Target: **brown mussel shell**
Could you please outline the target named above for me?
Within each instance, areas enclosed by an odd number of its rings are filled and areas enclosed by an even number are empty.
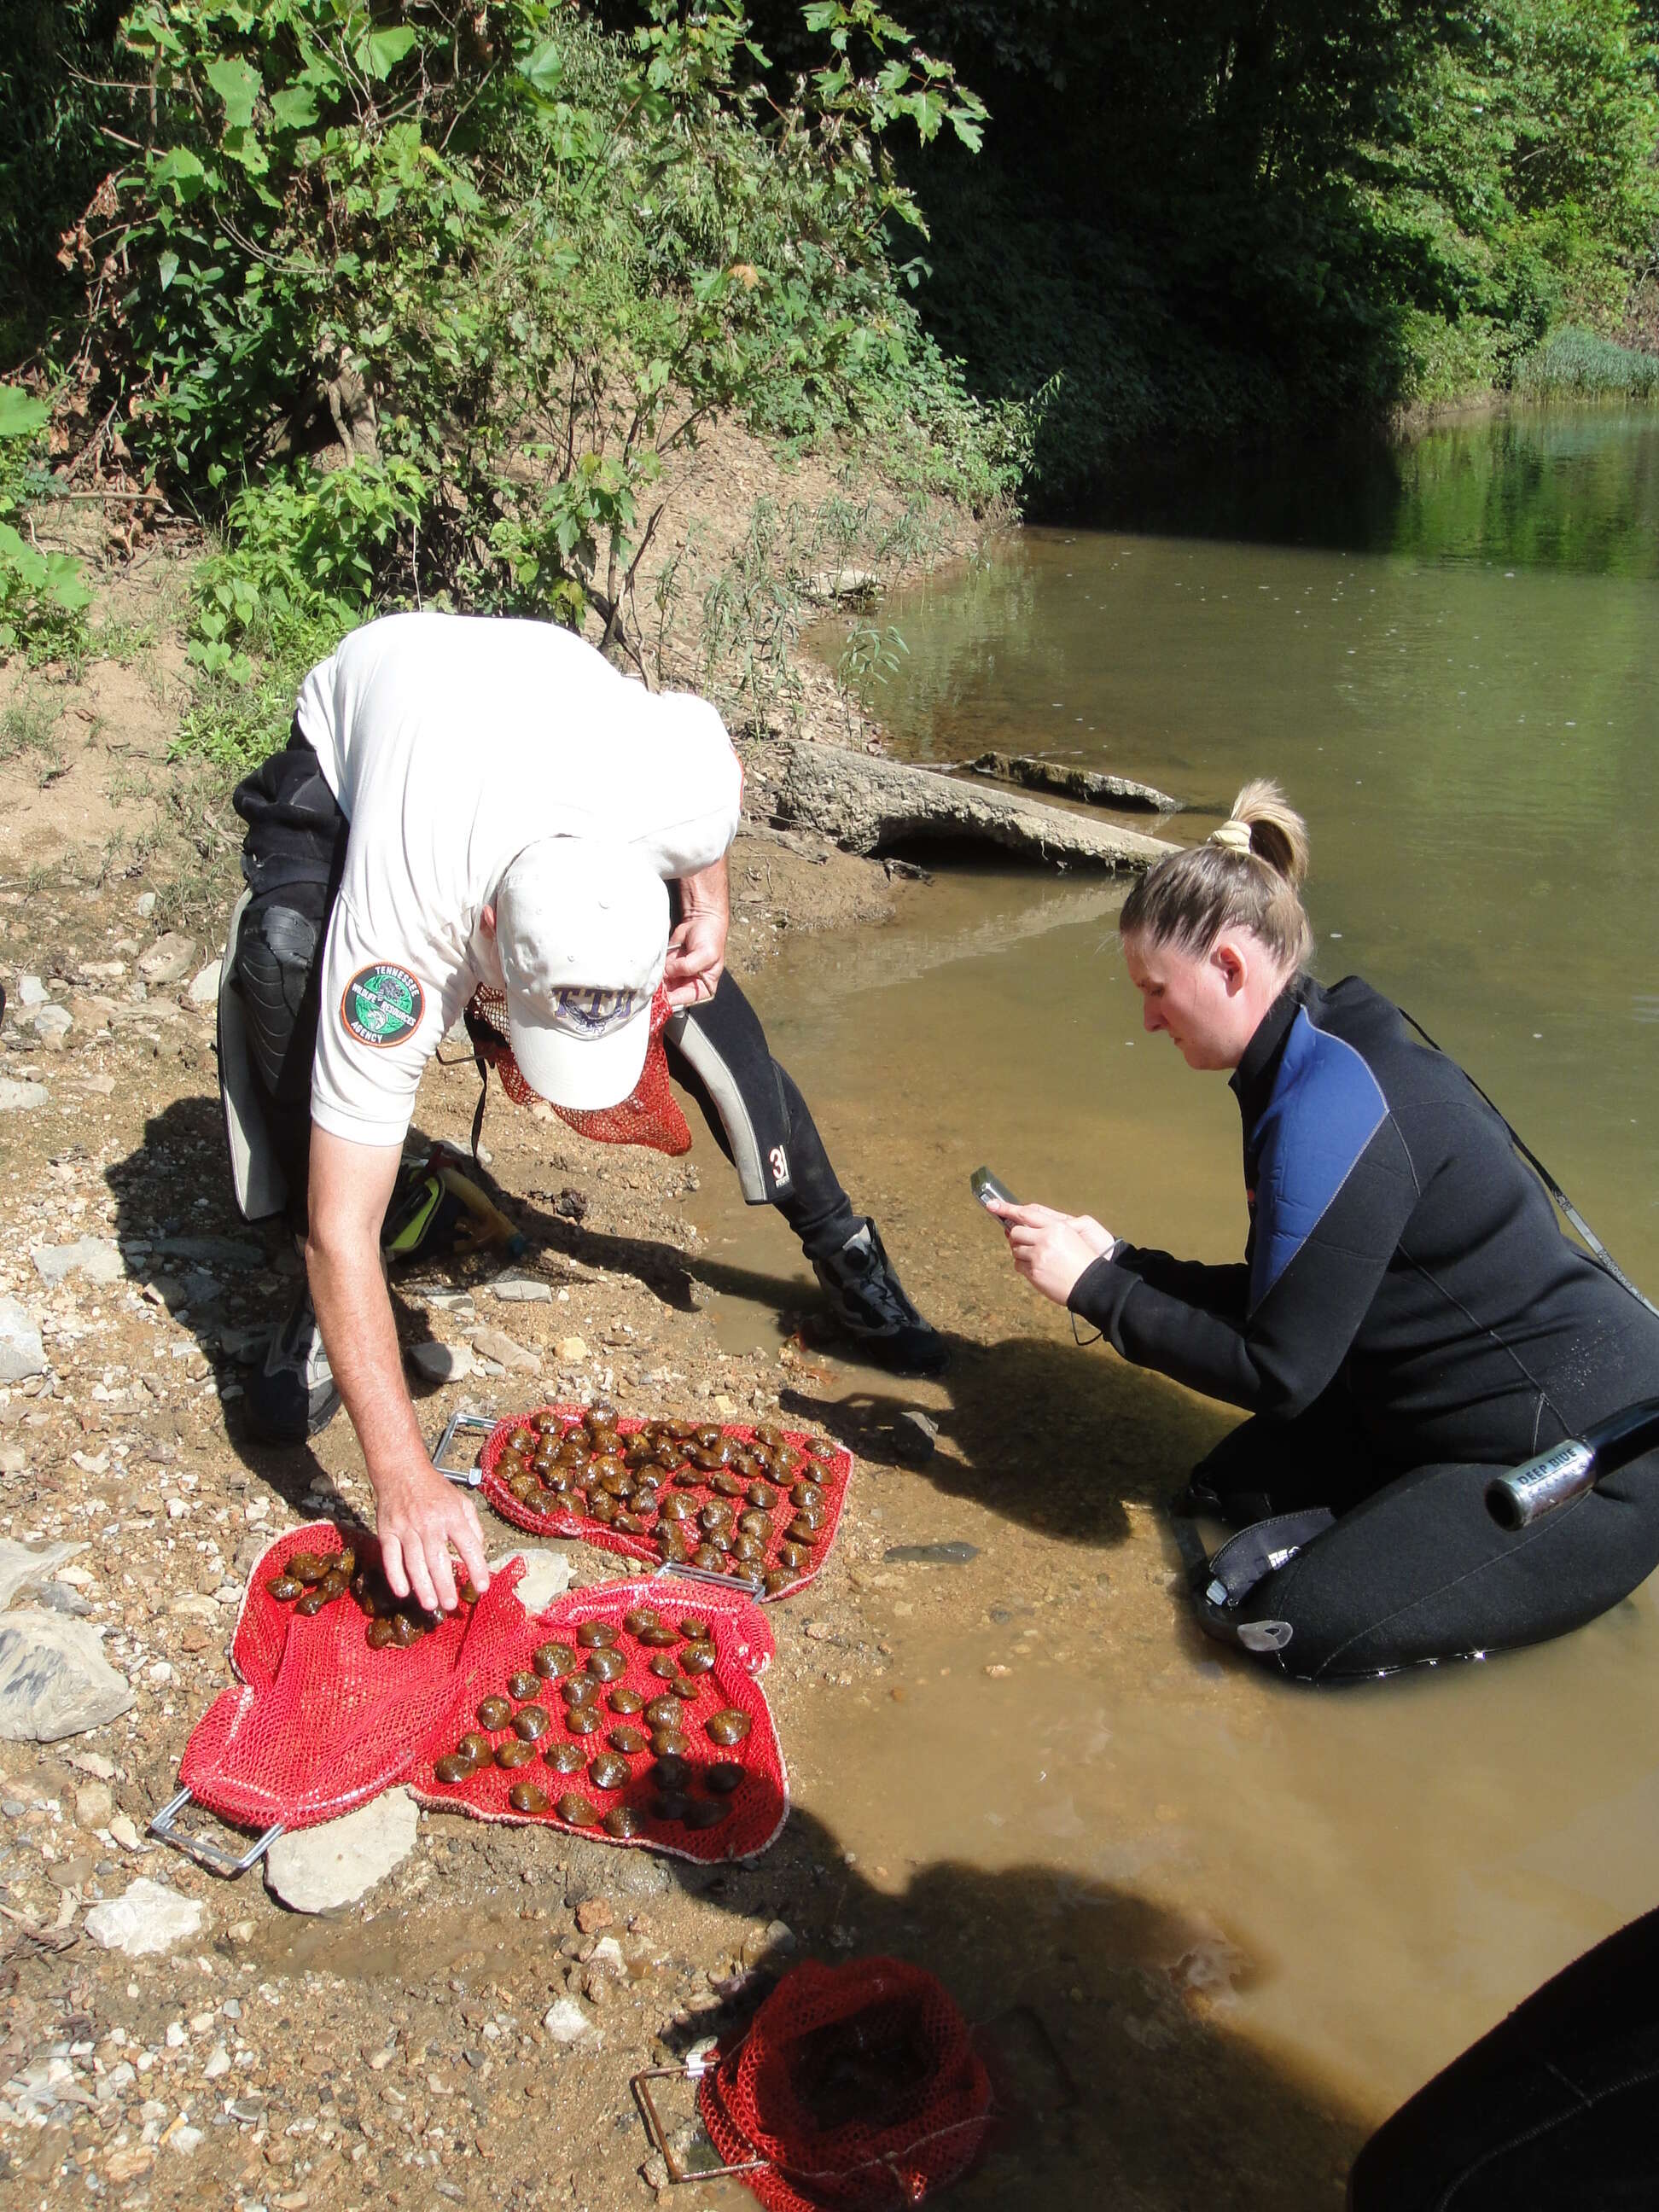
[[[491,1694],[482,1699],[475,1712],[475,1717],[480,1728],[493,1732],[507,1727],[512,1717],[512,1707],[506,1698],[497,1694]]]
[[[551,1719],[547,1711],[538,1703],[523,1706],[514,1717],[511,1724],[515,1735],[526,1743],[533,1743],[551,1727]]]
[[[611,1692],[606,1702],[613,1713],[621,1716],[631,1716],[642,1711],[646,1700],[641,1692],[625,1686]]]
[[[714,1826],[727,1817],[731,1808],[720,1798],[693,1799],[689,1804],[684,1818],[686,1825],[694,1829],[705,1829]]]
[[[694,1678],[674,1680],[670,1686],[671,1693],[684,1703],[691,1703],[696,1701],[701,1693],[701,1686]]]
[[[392,1643],[400,1649],[410,1648],[424,1632],[424,1626],[400,1610],[392,1616]]]
[[[509,1676],[507,1685],[507,1693],[517,1701],[536,1698],[540,1692],[542,1685],[541,1678],[531,1672],[519,1671]]]
[[[434,1762],[434,1772],[436,1779],[444,1784],[454,1784],[469,1778],[475,1771],[475,1762],[458,1752],[444,1755]]]
[[[568,1707],[575,1708],[595,1702],[599,1695],[599,1685],[592,1677],[584,1674],[569,1676],[559,1685],[560,1699]]]
[[[295,1603],[295,1610],[297,1614],[308,1618],[314,1617],[328,1601],[320,1586],[306,1589]]]
[[[749,1510],[739,1516],[737,1525],[739,1534],[764,1540],[772,1534],[771,1516],[756,1510]]]
[[[648,1629],[659,1626],[660,1617],[654,1609],[647,1607],[633,1608],[625,1617],[623,1625],[629,1634],[638,1638]]]
[[[639,1632],[638,1640],[644,1647],[658,1650],[671,1648],[681,1641],[676,1631],[665,1624],[659,1622],[651,1627]]]
[[[702,1778],[705,1788],[718,1795],[730,1795],[738,1789],[745,1778],[745,1769],[739,1765],[732,1763],[718,1763],[705,1769]]]
[[[704,1674],[711,1672],[716,1664],[716,1656],[712,1646],[699,1644],[687,1647],[679,1655],[678,1664],[687,1675]]]
[[[280,1602],[288,1603],[295,1601],[301,1595],[306,1586],[296,1577],[283,1572],[271,1578],[265,1586],[269,1594]]]
[[[463,1735],[456,1747],[457,1754],[468,1759],[475,1765],[487,1764],[493,1756],[493,1747],[487,1736],[479,1731],[471,1730]]]
[[[570,1673],[577,1664],[575,1653],[566,1644],[550,1641],[538,1647],[532,1656],[532,1665],[536,1675],[542,1680],[554,1680]]]
[[[605,1725],[604,1717],[596,1705],[584,1705],[569,1709],[566,1716],[566,1729],[572,1735],[585,1735],[596,1733]]]
[[[658,1759],[650,1770],[650,1778],[661,1789],[678,1791],[689,1789],[693,1777],[693,1771],[689,1760],[682,1755],[665,1755]]]
[[[650,1740],[647,1735],[635,1727],[625,1725],[609,1731],[607,1741],[616,1752],[631,1756],[648,1748]]]
[[[310,1551],[300,1551],[291,1555],[287,1564],[286,1571],[289,1577],[309,1587],[321,1581],[329,1570],[331,1561]]]
[[[680,1718],[678,1701],[668,1696],[659,1696],[652,1699],[644,1708],[644,1720],[647,1725],[654,1728],[677,1726]]]
[[[589,1765],[587,1771],[590,1780],[596,1789],[607,1792],[621,1788],[631,1778],[632,1771],[627,1759],[610,1753],[605,1753],[595,1758]]]
[[[499,1768],[510,1771],[526,1764],[536,1756],[532,1744],[526,1741],[514,1740],[502,1743],[494,1753],[495,1764]]]
[[[811,1552],[806,1547],[787,1541],[780,1546],[776,1556],[781,1566],[793,1570],[803,1568],[811,1563]]]
[[[676,1676],[678,1662],[665,1652],[659,1652],[647,1663],[648,1671],[654,1676],[664,1680],[672,1680]]]
[[[384,1618],[377,1618],[370,1620],[366,1632],[366,1640],[369,1648],[375,1650],[386,1649],[393,1642],[393,1633],[391,1621]]]
[[[627,1668],[627,1660],[622,1653],[613,1648],[603,1648],[592,1652],[586,1663],[586,1674],[598,1681],[607,1682],[614,1680],[624,1674]]]
[[[677,1793],[665,1791],[658,1795],[652,1802],[650,1809],[653,1818],[664,1823],[682,1824],[685,1822],[690,1802],[686,1796]]]
[[[775,1595],[793,1587],[798,1577],[787,1569],[780,1567],[769,1571],[763,1578],[763,1587],[768,1595]]]
[[[762,1510],[769,1510],[776,1504],[777,1493],[771,1486],[763,1482],[757,1481],[750,1485],[744,1493],[747,1504],[750,1508]]]
[[[725,1746],[732,1746],[743,1741],[750,1733],[751,1721],[748,1714],[734,1708],[728,1708],[714,1714],[704,1723],[706,1731],[712,1741]]]
[[[596,1620],[582,1623],[576,1632],[576,1643],[587,1650],[613,1646],[617,1641],[618,1631],[614,1625],[607,1621]]]
[[[568,1742],[559,1742],[549,1747],[543,1754],[544,1762],[556,1771],[568,1775],[580,1771],[587,1764],[587,1754],[580,1746]]]
[[[604,1816],[603,1825],[607,1833],[618,1839],[632,1837],[641,1832],[644,1824],[643,1817],[636,1807],[627,1804],[620,1804],[611,1808]]]
[[[569,1792],[559,1797],[556,1808],[560,1818],[570,1825],[585,1827],[599,1825],[600,1815],[587,1799],[574,1792]]]
[[[682,1618],[678,1624],[680,1635],[688,1641],[699,1642],[710,1640],[711,1628],[708,1620],[705,1617],[690,1616]]]
[[[549,1801],[545,1792],[534,1783],[525,1781],[514,1784],[508,1792],[508,1803],[514,1809],[526,1814],[538,1814],[547,1811]]]
[[[689,1738],[678,1729],[659,1728],[652,1732],[652,1748],[660,1757],[685,1758],[690,1748]]]

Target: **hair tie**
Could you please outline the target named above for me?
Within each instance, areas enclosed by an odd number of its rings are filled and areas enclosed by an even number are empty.
[[[1231,852],[1249,854],[1251,850],[1252,830],[1249,824],[1236,818],[1230,818],[1210,835],[1207,842]]]

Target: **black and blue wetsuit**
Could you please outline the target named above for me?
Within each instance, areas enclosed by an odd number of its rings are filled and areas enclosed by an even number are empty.
[[[1659,1388],[1659,1320],[1562,1234],[1546,1192],[1514,1152],[1505,1127],[1452,1060],[1414,1040],[1398,1009],[1355,977],[1327,989],[1304,977],[1287,988],[1261,1022],[1231,1080],[1241,1107],[1250,1229],[1243,1265],[1209,1267],[1121,1243],[1080,1278],[1069,1303],[1127,1358],[1255,1414],[1197,1469],[1194,1480],[1237,1522],[1328,1507],[1336,1519],[1227,1611],[1227,1625],[1297,1678],[1331,1680],[1541,1639],[1583,1623],[1626,1595],[1659,1564],[1659,1472],[1644,1458],[1574,1505],[1518,1535],[1503,1534],[1486,1515],[1482,1489],[1492,1468],[1514,1465]]]

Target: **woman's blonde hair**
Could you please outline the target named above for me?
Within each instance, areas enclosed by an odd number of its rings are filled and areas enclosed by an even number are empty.
[[[1288,968],[1304,968],[1312,955],[1312,932],[1298,892],[1309,865],[1307,826],[1272,780],[1250,781],[1237,795],[1230,819],[1203,844],[1169,856],[1154,865],[1132,891],[1120,915],[1120,933],[1202,957],[1227,928],[1246,928],[1271,948]]]

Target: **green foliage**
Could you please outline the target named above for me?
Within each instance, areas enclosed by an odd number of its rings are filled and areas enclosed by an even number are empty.
[[[61,650],[81,635],[91,594],[73,555],[42,550],[34,542],[27,510],[51,487],[40,467],[40,451],[50,412],[48,405],[15,386],[0,384],[0,659],[21,647],[34,659]]]
[[[1511,382],[1517,393],[1532,399],[1618,398],[1650,399],[1659,397],[1659,356],[1626,348],[1582,329],[1567,327],[1516,362]]]
[[[739,0],[653,0],[633,37],[605,33],[572,0],[428,0],[390,22],[360,0],[138,0],[124,15],[112,108],[135,154],[83,233],[84,351],[97,385],[88,404],[122,421],[131,458],[220,523],[223,548],[203,569],[191,659],[219,687],[252,680],[254,655],[285,659],[381,605],[426,600],[542,612],[577,626],[596,609],[609,643],[641,659],[634,583],[661,514],[661,464],[719,411],[736,411],[775,441],[857,441],[905,476],[990,507],[1016,480],[1024,426],[1018,407],[981,410],[919,325],[890,240],[922,221],[892,154],[894,138],[975,140],[984,109],[871,0],[815,0],[802,10],[818,60],[786,97],[767,93],[765,57]]]

